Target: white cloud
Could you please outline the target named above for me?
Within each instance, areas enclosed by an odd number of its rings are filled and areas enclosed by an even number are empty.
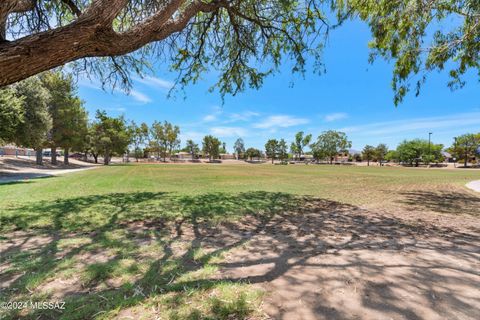
[[[139,91],[135,90],[130,90],[130,92],[125,92],[125,91],[118,88],[113,88],[112,94],[113,93],[117,93],[129,96],[133,98],[135,100],[142,103],[148,103],[153,102],[151,98],[145,94]],[[91,81],[87,79],[81,79],[78,84],[83,87],[98,90],[103,90],[101,84],[95,81]]]
[[[348,114],[346,113],[340,112],[342,113],[334,113],[326,115],[324,118],[326,122],[331,122],[344,119],[348,117]]]
[[[427,132],[435,129],[439,130],[442,129],[466,127],[476,125],[480,125],[480,112],[475,112],[473,113],[464,113],[445,116],[431,117],[381,122],[343,128],[339,130],[349,133],[354,133],[362,135],[383,135],[399,133]]]
[[[131,90],[129,94],[129,95],[137,101],[143,103],[148,103],[152,102],[152,99],[143,93],[140,92],[136,90]]]
[[[126,110],[126,108],[124,107],[109,107],[111,108],[106,108],[107,111],[125,112]]]
[[[214,114],[209,114],[211,115],[207,115],[202,118],[203,121],[208,122],[215,121],[217,118],[218,117]]]
[[[198,143],[201,141],[206,134],[202,132],[194,131],[187,131],[180,134],[180,139],[184,142],[187,140],[192,140]]]
[[[156,77],[150,76],[146,76],[143,78],[135,78],[136,81],[149,86],[167,90],[170,90],[174,85],[174,83],[170,81]]]
[[[283,128],[295,126],[308,123],[309,121],[308,119],[289,116],[287,115],[273,115],[275,116],[270,116],[265,119],[262,121],[253,125],[253,127],[257,128],[266,129],[276,128],[278,127]]]
[[[102,90],[102,88],[100,84],[92,81],[91,80],[82,78],[82,79],[79,80],[77,84],[79,86],[91,89]]]
[[[244,112],[236,113],[232,113],[228,115],[228,120],[225,121],[225,123],[228,123],[242,121],[248,121],[252,119],[254,117],[256,117],[260,115],[259,113],[251,111],[242,111]]]
[[[216,136],[225,138],[226,137],[237,137],[246,136],[248,131],[243,128],[239,127],[214,127],[210,129],[211,133]]]
[[[221,107],[217,106],[215,106],[211,109],[213,109],[212,113],[207,115],[202,118],[202,121],[206,122],[210,122],[214,121],[218,119],[218,115],[222,114],[223,111]]]

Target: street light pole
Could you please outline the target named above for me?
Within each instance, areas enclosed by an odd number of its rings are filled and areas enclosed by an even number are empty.
[[[455,140],[454,147],[454,168],[456,168],[456,164],[457,150],[457,137],[454,137],[454,142]]]
[[[431,152],[431,146],[430,148],[431,142],[431,138],[432,132],[429,132],[428,149],[429,162],[430,164]]]

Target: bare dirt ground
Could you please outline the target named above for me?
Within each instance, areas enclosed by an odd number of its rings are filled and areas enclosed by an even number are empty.
[[[172,239],[212,253],[225,252],[225,259],[218,264],[219,272],[208,281],[226,280],[251,284],[266,292],[261,312],[265,318],[280,319],[479,319],[480,297],[480,207],[472,207],[473,215],[458,217],[443,215],[433,217],[424,212],[379,212],[325,200],[308,198],[302,205],[292,210],[266,218],[248,216],[236,223],[223,223],[216,227],[201,223],[145,221],[133,223],[125,226],[140,244],[148,244],[153,239],[145,238],[146,230],[170,230]],[[52,239],[20,233],[6,236],[10,241],[2,244],[1,252],[5,254],[13,250],[31,250],[47,245]],[[67,281],[46,284],[46,290],[54,290],[54,296],[59,298],[73,294],[103,293],[100,288],[85,290],[74,275]],[[83,263],[111,259],[100,252],[90,252],[82,256]],[[164,250],[186,260],[187,255],[182,246],[170,246]],[[118,319],[127,314],[131,318],[138,318],[141,314],[126,309],[119,313]],[[200,262],[185,262],[186,270],[191,271],[201,268]],[[16,279],[2,279],[4,289]]]
[[[74,172],[87,169],[93,168],[97,165],[73,159],[69,160],[71,164],[65,165],[62,160],[62,156],[58,158],[58,165],[50,165],[50,158],[44,158],[44,164],[40,166],[35,163],[34,157],[14,157],[4,156],[0,158],[0,183],[4,183],[46,177]]]
[[[268,292],[263,308],[268,316],[275,319],[478,319],[480,304],[480,222],[467,218],[468,224],[440,223],[433,225],[419,217],[415,220],[402,221],[398,216],[381,215],[355,208],[314,203],[301,214],[278,217],[269,222],[262,231],[252,237],[245,247],[233,250],[229,255],[228,262],[222,265],[222,274],[229,279],[241,279],[259,286]]]

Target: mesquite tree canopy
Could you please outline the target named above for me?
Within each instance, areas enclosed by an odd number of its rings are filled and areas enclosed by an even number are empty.
[[[395,92],[395,103],[400,102],[409,89],[411,83],[416,83],[418,91],[427,73],[433,70],[448,68],[451,88],[464,86],[463,76],[468,69],[479,69],[480,35],[480,1],[476,0],[1,0],[0,5],[0,87],[16,82],[38,73],[69,63],[68,70],[75,73],[84,72],[88,75],[101,79],[102,83],[130,87],[130,73],[142,74],[150,68],[153,61],[162,61],[178,73],[177,83],[181,85],[197,81],[202,73],[213,70],[218,77],[214,86],[223,94],[234,94],[248,87],[259,88],[265,77],[277,71],[281,63],[289,60],[293,72],[305,72],[309,56],[316,71],[323,71],[321,51],[329,31],[347,19],[357,17],[369,24],[373,38],[370,43],[372,60],[379,56],[394,62],[392,86]]]

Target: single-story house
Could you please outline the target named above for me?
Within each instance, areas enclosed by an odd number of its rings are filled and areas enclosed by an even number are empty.
[[[173,158],[176,158],[182,160],[188,160],[192,159],[192,157],[190,153],[186,152],[179,152],[175,154],[174,154]]]
[[[235,155],[234,154],[222,153],[220,155],[220,159],[225,160],[231,160],[236,159]]]
[[[441,153],[444,158],[444,162],[450,163],[454,162],[454,158],[453,157],[450,153],[445,151],[441,151]]]
[[[35,156],[35,152],[33,149],[17,147],[16,145],[6,145],[0,147],[0,156]]]

